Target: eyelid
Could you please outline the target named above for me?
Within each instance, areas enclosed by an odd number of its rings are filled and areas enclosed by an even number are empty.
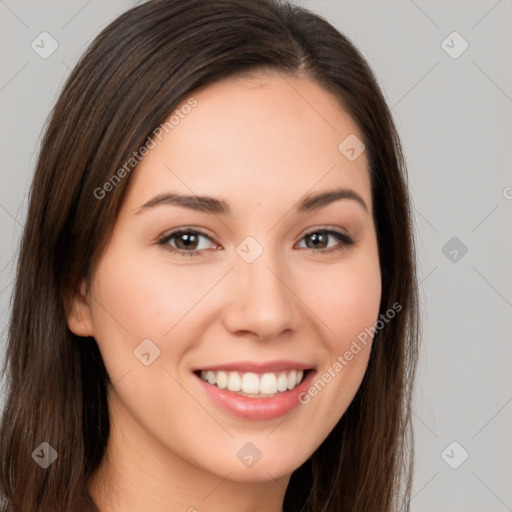
[[[157,244],[166,245],[169,240],[178,236],[183,233],[193,233],[199,236],[202,236],[210,239],[213,244],[220,246],[216,239],[209,231],[204,228],[199,228],[191,226],[184,226],[177,228],[173,229],[164,234],[157,237]],[[175,249],[176,251],[180,251],[180,249]],[[201,249],[197,252],[203,252]],[[192,251],[186,251],[189,252],[194,252]]]
[[[302,234],[301,239],[305,236],[320,231],[332,231],[341,234],[348,237],[353,238],[349,233],[348,231],[344,229],[337,226],[325,225],[320,225],[322,226],[318,226],[311,228],[309,228]]]
[[[216,243],[218,243],[214,235],[210,231],[205,228],[201,228],[194,226],[180,226],[180,227],[168,230],[161,235],[157,237],[157,240],[161,240],[167,238],[175,236],[183,232],[190,232],[207,237]]]

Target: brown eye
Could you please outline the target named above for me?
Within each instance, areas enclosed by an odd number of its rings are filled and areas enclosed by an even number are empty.
[[[194,229],[179,229],[181,230],[176,230],[166,235],[158,241],[158,244],[164,246],[169,250],[183,256],[193,256],[200,255],[203,249],[208,249],[208,243],[202,245],[201,242],[202,238],[208,239],[213,243],[208,235]],[[204,247],[197,247],[201,245]]]
[[[190,249],[195,250],[199,242],[199,236],[195,233],[183,233],[173,236],[176,240],[176,245],[178,249]]]
[[[315,253],[329,254],[334,251],[342,250],[350,246],[355,244],[355,242],[352,238],[345,234],[334,230],[317,230],[315,231],[311,231],[304,236],[302,240],[306,240],[306,248],[310,249]],[[329,247],[329,240],[333,238],[338,241],[338,245]]]

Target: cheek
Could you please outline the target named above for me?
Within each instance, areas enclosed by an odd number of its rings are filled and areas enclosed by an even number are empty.
[[[311,305],[312,309],[317,312],[334,338],[341,341],[350,335],[357,334],[357,331],[375,323],[377,318],[380,299],[380,279],[379,274],[373,277],[373,273],[359,273],[351,269],[348,273],[343,273],[325,282],[321,293],[318,292],[318,280],[316,285],[317,295]]]
[[[119,250],[112,246],[99,263],[95,273],[92,300],[95,327],[95,336],[106,368],[115,389],[115,395],[120,397],[123,407],[118,407],[115,414],[123,414],[121,409],[126,408],[135,419],[148,430],[161,429],[158,434],[164,437],[173,420],[172,416],[166,416],[179,404],[191,406],[189,402],[183,402],[183,388],[172,377],[176,374],[174,365],[188,349],[187,336],[181,336],[183,327],[187,325],[185,315],[198,300],[205,286],[195,288],[195,283],[190,281],[191,272],[187,273],[175,268],[172,272],[168,265],[157,266],[146,261],[140,253]],[[188,417],[179,423],[194,431]],[[144,364],[144,356],[147,352],[148,356]]]
[[[310,297],[308,306],[315,312],[324,325],[323,330],[326,342],[330,345],[330,353],[342,350],[364,330],[374,325],[378,317],[381,295],[381,278],[378,257],[369,253],[357,261],[348,262],[335,268],[331,268],[323,274],[317,273],[315,279],[309,280],[303,287],[303,297]]]
[[[111,246],[99,263],[95,273],[91,295],[91,302],[94,319],[95,335],[106,367],[113,382],[117,381],[129,370],[139,369],[142,365],[133,352],[143,341],[149,339],[154,343],[152,358],[164,350],[162,343],[163,336],[175,323],[173,311],[168,306],[170,291],[164,293],[165,287],[161,274],[150,265],[144,265],[135,253],[116,251],[116,246]],[[180,309],[176,303],[175,309]]]
[[[161,339],[176,325],[204,292],[204,287],[194,273],[178,266],[174,269],[168,265],[144,261],[144,255],[139,256],[135,253],[124,258],[117,258],[115,252],[111,251],[101,262],[96,272],[94,289],[98,300],[96,322],[100,329],[107,329],[128,334],[132,340],[148,338]]]
[[[317,406],[321,406],[323,413],[317,411],[324,421],[324,427],[332,428],[349,405],[356,393],[365,374],[371,349],[373,328],[378,318],[381,295],[381,277],[378,256],[369,252],[365,257],[334,270],[330,269],[328,274],[321,276],[317,275],[314,284],[304,285],[302,294],[308,297],[306,287],[314,291],[308,305],[318,317],[317,327],[321,330],[324,355],[315,378],[316,385],[311,397]],[[313,399],[317,394],[323,397],[319,400]]]

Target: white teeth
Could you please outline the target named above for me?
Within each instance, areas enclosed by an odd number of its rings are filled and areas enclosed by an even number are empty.
[[[258,376],[254,373],[244,373],[242,379],[242,391],[245,393],[251,393],[255,394],[259,393],[260,389],[260,384]]]
[[[271,373],[267,373],[262,376],[260,381],[259,386],[260,387],[259,392],[263,394],[273,394],[277,392],[277,379],[275,375]]]
[[[217,380],[216,384],[220,389],[224,389],[227,387],[228,383],[228,375],[224,372],[218,372],[217,375]]]
[[[251,372],[242,373],[234,371],[229,372],[223,371],[203,371],[199,374],[203,380],[222,389],[226,389],[233,392],[242,392],[240,394],[267,396],[293,389],[302,381],[304,372],[301,370],[292,370],[288,372],[270,373],[258,374]]]
[[[231,391],[240,391],[242,388],[242,383],[240,375],[236,372],[230,372],[229,375],[228,380],[227,389]]]
[[[288,380],[287,385],[288,389],[290,390],[294,388],[296,384],[296,371],[294,370],[292,370],[288,376]]]
[[[281,372],[277,379],[277,390],[281,392],[286,391],[288,388],[288,379],[286,374]]]

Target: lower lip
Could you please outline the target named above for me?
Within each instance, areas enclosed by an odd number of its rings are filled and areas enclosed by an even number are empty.
[[[251,398],[239,395],[226,389],[223,390],[205,381],[199,376],[194,374],[197,379],[204,390],[216,404],[233,414],[244,419],[259,420],[267,420],[277,418],[289,413],[300,404],[299,395],[307,390],[316,372],[310,369],[303,381],[294,389],[279,393],[275,396],[267,398]]]

